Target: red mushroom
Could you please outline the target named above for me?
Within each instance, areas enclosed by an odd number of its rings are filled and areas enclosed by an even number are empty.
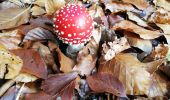
[[[83,6],[75,5],[71,4],[64,7],[56,13],[56,15],[54,19],[54,29],[59,39],[63,41],[64,43],[69,44],[70,47],[69,48],[74,50],[71,51],[75,52],[77,51],[76,48],[79,49],[80,49],[80,44],[82,47],[82,43],[83,44],[89,40],[92,34],[93,27],[92,22],[93,24],[93,21],[91,17],[88,13],[86,9],[87,8],[81,7]],[[70,50],[69,51],[70,53]]]

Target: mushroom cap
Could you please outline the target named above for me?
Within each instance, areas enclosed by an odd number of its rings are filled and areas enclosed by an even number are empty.
[[[93,24],[92,26],[93,20],[89,14],[88,13],[86,9],[87,8],[81,7],[83,6],[75,5],[71,4],[64,7],[56,13],[56,15],[54,19],[54,29],[59,39],[63,41],[64,43],[71,44],[79,44],[87,42],[90,38],[92,34],[93,28]]]

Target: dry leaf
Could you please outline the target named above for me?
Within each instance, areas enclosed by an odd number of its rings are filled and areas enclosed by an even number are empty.
[[[15,49],[19,49],[20,48],[19,45],[21,41],[21,38],[24,36],[17,30],[11,30],[13,31],[9,31],[1,33],[0,34],[0,43],[4,45],[6,49],[7,48],[8,50]]]
[[[19,6],[24,6],[24,4],[19,0],[8,0],[11,2]]]
[[[59,72],[58,66],[57,66],[54,58],[53,55],[48,47],[39,42],[37,42],[33,44],[32,48],[36,49],[40,54],[43,58],[45,62],[48,67],[49,68],[50,68],[55,72]]]
[[[56,11],[54,7],[54,3],[53,0],[46,0],[45,5],[45,9],[48,15],[51,15]]]
[[[151,30],[145,29],[137,25],[132,22],[125,20],[122,21],[114,25],[112,29],[115,30],[125,30],[131,32],[133,32],[139,35],[141,38],[146,39],[154,39],[164,34],[162,33],[161,32],[157,30],[153,31]]]
[[[42,8],[38,6],[35,6],[31,8],[31,11],[33,16],[42,15],[46,13],[46,11]]]
[[[24,98],[25,100],[53,100],[52,98],[53,97],[45,93],[45,92],[38,92],[38,93],[27,93]],[[55,100],[55,99],[54,100]]]
[[[17,82],[22,82],[26,83],[35,81],[36,79],[37,81],[37,77],[34,76],[30,74],[26,73],[20,73],[20,74],[16,76],[14,80]]]
[[[105,60],[107,61],[113,59],[111,58],[115,57],[115,55],[126,49],[130,48],[130,46],[126,38],[123,37],[119,39],[116,39],[112,42],[110,42],[102,44],[103,51],[102,54],[103,52],[102,56],[103,55]]]
[[[23,61],[23,66],[21,72],[25,72],[32,75],[35,75],[36,77],[45,79],[47,76],[47,69],[46,65],[44,61],[38,52],[32,49],[19,49],[15,50],[12,50],[10,51],[20,57]]]
[[[66,4],[65,0],[53,0],[55,10],[59,10],[60,9]]]
[[[60,49],[58,48],[56,49],[59,61],[60,65],[60,70],[65,73],[70,72],[71,72],[73,67],[74,67],[75,63],[75,61],[71,59],[62,53]]]
[[[98,43],[95,43],[97,42],[93,39],[81,50],[80,50],[77,56],[77,63],[74,67],[73,70],[75,71],[79,71],[81,75],[90,75],[92,71],[95,67],[97,58],[98,47],[99,47]]]
[[[156,12],[155,10],[154,13],[151,14],[148,20],[149,22],[160,23],[161,24],[170,23],[170,11],[168,11],[162,8],[157,8]]]
[[[13,28],[28,22],[29,20],[30,14],[29,16],[30,11],[30,7],[26,8],[17,8],[9,9],[1,10],[0,13],[0,30],[2,29],[6,29]]]
[[[149,5],[149,2],[146,0],[134,0],[136,1],[128,0],[123,0],[123,2],[133,4],[134,5],[138,8],[142,10],[146,9]]]
[[[164,7],[163,8],[170,11],[170,7],[169,9],[170,5],[170,2],[167,0],[154,0],[155,5],[160,7]]]
[[[45,4],[47,0],[37,0],[34,2],[32,3],[35,4],[41,7],[45,7]]]
[[[119,80],[120,79],[118,79],[111,74],[103,73],[100,73],[90,76],[87,77],[87,81],[91,89],[95,92],[100,93],[107,92],[117,96],[124,97],[126,97],[126,95],[123,85]]]
[[[149,89],[151,85],[152,79],[151,77],[152,75],[158,68],[163,62],[165,60],[158,60],[151,62],[147,63],[143,63],[139,61],[136,57],[131,54],[127,54],[119,53],[116,57],[111,60],[107,62],[104,62],[100,60],[99,72],[111,73],[112,74],[120,80],[123,84],[126,90],[126,94],[131,95],[149,95]]]
[[[4,2],[0,3],[0,10],[2,10],[12,8],[20,8],[18,6],[13,3],[12,3],[8,1],[2,1]]]
[[[70,72],[72,73],[62,74],[58,74],[50,76],[43,82],[41,87],[44,91],[45,92],[53,96],[57,96],[61,94],[59,93],[62,93],[67,87],[68,86],[75,80],[78,74],[77,72]]]
[[[26,42],[30,40],[32,41],[45,40],[50,39],[51,40],[55,40],[56,37],[49,31],[40,27],[36,27],[38,28],[35,28],[29,31],[25,36],[23,40],[23,42]]]
[[[15,100],[15,98],[19,90],[18,88],[13,86],[14,87],[9,88],[7,92],[1,97],[1,100]]]
[[[16,56],[8,51],[6,50],[4,46],[0,44],[0,78],[11,79],[18,75],[23,65],[23,63],[22,59],[21,59],[17,56]]]
[[[27,34],[30,30],[40,27],[50,31],[52,32],[53,30],[52,22],[53,23],[51,18],[49,18],[46,16],[38,16],[40,17],[30,19],[29,23],[31,24],[29,25],[22,25],[19,27],[18,28],[23,34]]]
[[[150,40],[146,40],[136,37],[129,37],[127,38],[130,45],[134,47],[136,47],[140,49],[148,54],[150,54],[152,51],[152,44]]]
[[[117,13],[115,12],[126,11],[131,11],[138,14],[143,13],[141,11],[134,8],[131,4],[119,2],[113,2],[111,3],[107,3],[105,6],[107,7],[104,9],[108,9],[112,12]]]
[[[147,23],[143,20],[133,13],[131,12],[127,12],[128,18],[133,21],[134,21],[139,25],[144,27],[148,27]]]

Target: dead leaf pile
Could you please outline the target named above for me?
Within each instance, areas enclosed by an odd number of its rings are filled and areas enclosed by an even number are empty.
[[[0,100],[71,100],[112,100],[116,99],[145,100],[166,100],[170,99],[170,28],[170,2],[167,0],[9,0],[3,1],[0,1]],[[92,35],[89,41],[82,46],[79,51],[74,54],[74,57],[68,54],[68,45],[59,40],[53,29],[53,18],[60,9],[69,4],[77,4],[86,7],[88,12],[93,19],[94,30],[92,31]]]

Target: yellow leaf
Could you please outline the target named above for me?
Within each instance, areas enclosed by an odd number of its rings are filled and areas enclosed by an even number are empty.
[[[36,6],[34,6],[34,8],[33,6],[31,10],[32,14],[32,15],[37,16],[38,15],[42,15],[46,13],[46,12],[43,8]]]
[[[18,75],[22,67],[23,63],[23,61],[17,56],[16,56],[5,49],[3,45],[0,44],[0,69],[1,69],[5,70],[3,72],[7,72],[6,74],[1,72],[0,75],[1,75],[0,78],[6,77],[4,78],[6,79],[11,79]]]

